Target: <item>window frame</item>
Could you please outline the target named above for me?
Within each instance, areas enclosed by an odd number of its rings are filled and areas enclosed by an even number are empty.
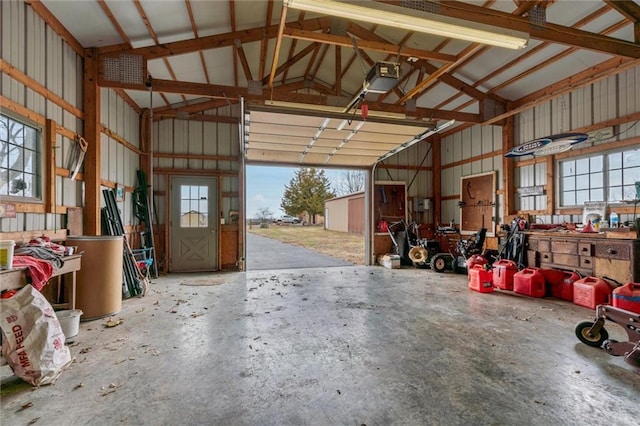
[[[0,115],[5,118],[21,124],[33,130],[35,139],[34,142],[34,151],[36,157],[34,167],[34,173],[30,173],[34,176],[35,195],[30,196],[26,196],[7,194],[0,194],[0,199],[7,202],[16,203],[44,204],[46,195],[45,179],[46,175],[46,165],[45,150],[44,146],[45,142],[45,130],[43,126],[22,116],[3,110]],[[1,168],[0,170],[7,170],[7,168]]]
[[[560,210],[565,209],[580,208],[584,207],[584,204],[563,205],[563,198],[564,190],[563,181],[565,177],[562,169],[565,162],[588,159],[590,164],[592,158],[602,156],[602,184],[603,200],[607,205],[618,206],[623,206],[628,204],[629,200],[624,200],[609,201],[609,195],[611,187],[610,182],[610,177],[609,156],[629,151],[638,151],[640,154],[640,148],[635,148],[631,145],[622,147],[559,159],[556,160],[554,165],[556,174],[558,176],[555,180],[556,198],[556,209]],[[594,173],[590,168],[589,172],[585,175],[591,177]],[[576,182],[576,187],[572,190],[575,194],[578,190]],[[615,186],[622,186],[623,190],[625,185],[623,180],[621,185]],[[587,190],[592,191],[591,183]],[[640,165],[631,167],[640,169]],[[575,173],[571,176],[583,176]],[[622,167],[618,170],[624,171],[625,167]],[[599,187],[594,189],[600,189]]]

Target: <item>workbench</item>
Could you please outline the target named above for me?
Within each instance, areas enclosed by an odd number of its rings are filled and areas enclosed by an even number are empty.
[[[55,271],[49,281],[42,290],[43,294],[49,292],[51,283],[55,279],[58,283],[59,287],[62,280],[66,297],[66,302],[52,303],[53,309],[75,309],[76,303],[76,274],[81,268],[81,254],[77,254],[63,257],[64,263],[62,267]],[[27,267],[19,267],[8,270],[0,270],[0,291],[15,289],[19,289],[27,284]]]
[[[610,277],[622,284],[630,282],[640,282],[640,239],[612,238],[615,234],[564,233],[540,232],[531,231],[526,233],[526,256],[528,266],[569,270],[575,270],[584,276]]]

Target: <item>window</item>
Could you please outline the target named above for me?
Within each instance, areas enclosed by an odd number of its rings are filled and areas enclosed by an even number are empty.
[[[36,200],[41,199],[41,166],[39,141],[41,133],[40,129],[2,114],[0,115],[0,196],[20,197]]]
[[[604,201],[608,203],[615,203],[632,200],[636,198],[635,182],[640,181],[640,148],[608,153],[562,161],[559,164],[560,176],[560,207],[583,206],[585,201]]]
[[[208,186],[186,185],[181,185],[180,188],[180,209],[181,222],[180,226],[183,228],[204,228],[208,227]]]

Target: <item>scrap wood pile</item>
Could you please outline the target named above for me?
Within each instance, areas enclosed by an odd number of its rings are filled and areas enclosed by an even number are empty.
[[[116,202],[114,191],[110,189],[105,189],[103,195],[105,200],[106,206],[101,209],[102,225],[102,230],[104,235],[115,236],[123,236],[123,285],[122,294],[123,298],[139,296],[144,294],[148,285],[147,279],[138,269],[136,260],[127,241],[123,224]]]

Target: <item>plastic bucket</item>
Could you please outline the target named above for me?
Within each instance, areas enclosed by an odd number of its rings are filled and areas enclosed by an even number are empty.
[[[0,240],[0,270],[12,269],[13,258],[15,243],[15,241],[11,240]]]
[[[79,330],[80,317],[83,313],[81,310],[75,309],[73,310],[63,310],[55,312],[64,334],[67,343],[72,342],[78,334]]]

